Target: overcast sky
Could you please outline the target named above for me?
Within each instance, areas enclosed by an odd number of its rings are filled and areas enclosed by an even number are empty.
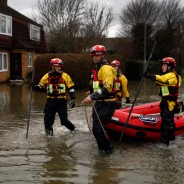
[[[38,0],[8,0],[8,5],[14,9],[27,16],[31,18],[32,11],[36,6],[36,4]],[[121,9],[126,6],[127,3],[131,1],[132,0],[93,0],[93,2],[99,2],[103,4],[103,3],[108,5],[112,6],[114,12],[116,16],[114,17],[117,19],[117,16],[120,12]],[[111,27],[110,27],[108,36],[111,37],[115,37],[117,33],[117,29],[119,28],[118,20],[117,20],[116,20]],[[184,0],[181,0],[181,1],[184,6]]]
[[[38,0],[8,0],[8,5],[14,9],[18,11],[24,15],[28,17],[31,17],[32,11],[36,6],[36,4]],[[101,0],[100,3],[109,5],[113,7],[113,10],[115,14],[118,15],[122,7],[123,8],[126,4],[126,3],[130,1],[131,0]],[[108,36],[111,37],[115,37],[117,33],[117,28],[119,27],[118,22],[118,20],[114,21],[108,32],[109,32]],[[93,0],[93,2],[99,2],[99,0]],[[118,16],[114,16],[116,17]]]

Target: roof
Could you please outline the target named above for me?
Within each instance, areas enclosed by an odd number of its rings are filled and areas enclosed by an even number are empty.
[[[6,5],[0,1],[0,13],[14,17],[15,17],[17,18],[33,24],[38,26],[42,26],[41,25],[29,18],[25,16],[17,11]]]
[[[12,36],[4,35],[0,35],[0,48],[13,49],[25,49],[34,50],[38,52],[48,52],[48,50],[44,32],[43,27],[42,25],[23,15],[5,4],[0,1],[0,13],[13,17],[12,20],[13,25],[12,28]],[[41,36],[40,41],[38,41],[30,40],[29,26],[28,26],[30,23],[40,27],[40,32]]]

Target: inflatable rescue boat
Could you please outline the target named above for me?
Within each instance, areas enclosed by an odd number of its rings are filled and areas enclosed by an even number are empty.
[[[129,115],[131,107],[118,109],[115,112],[111,120],[108,124],[106,128],[113,131],[121,133],[124,131],[125,136],[129,136],[137,138],[142,138],[154,140],[159,140],[161,137],[161,121],[159,103],[161,102],[157,101],[159,102],[155,102],[138,105],[133,107],[132,113]],[[174,119],[176,127],[175,128],[175,135],[177,136],[183,134],[184,134],[184,117],[183,113],[180,113],[175,115]],[[128,115],[129,119],[127,123]]]

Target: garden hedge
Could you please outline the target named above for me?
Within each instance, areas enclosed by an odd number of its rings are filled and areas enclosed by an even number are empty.
[[[91,56],[88,54],[75,54],[71,53],[61,54],[57,54],[53,53],[55,54],[47,54],[41,55],[37,57],[34,64],[35,68],[35,75],[34,79],[35,83],[38,83],[42,76],[46,73],[51,70],[50,60],[53,58],[58,58],[62,59],[63,63],[63,71],[69,74],[74,82],[75,83],[75,87],[80,89],[84,88],[88,86],[88,81],[91,69],[92,69],[93,63]],[[108,62],[112,61],[112,60],[116,59],[120,60],[122,67],[123,65],[123,58],[119,55],[107,55],[106,58]]]
[[[88,86],[88,81],[91,69],[92,69],[93,63],[91,56],[88,54],[72,54],[74,53],[57,54],[53,53],[53,54],[50,53],[48,54],[41,55],[37,57],[34,64],[35,68],[35,75],[34,80],[37,84],[38,83],[42,76],[46,73],[51,70],[50,61],[53,58],[57,58],[55,57],[62,59],[64,65],[63,67],[63,71],[69,74],[74,82],[75,83],[75,87],[79,89],[82,89]],[[113,54],[107,54],[106,58],[108,62],[112,62],[111,61],[116,59],[120,61],[121,65],[121,69],[123,73],[124,73],[128,80],[140,80],[141,78],[141,74],[144,70],[144,63],[143,61],[133,60],[124,60],[122,56],[121,55]],[[159,74],[160,72],[161,67],[160,62],[156,61],[150,61],[148,66],[148,70],[150,73]],[[181,69],[178,65],[177,70],[180,74],[181,73]]]

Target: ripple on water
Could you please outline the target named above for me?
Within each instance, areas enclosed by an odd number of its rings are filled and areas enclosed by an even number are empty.
[[[75,125],[79,131],[71,132],[60,124],[58,116],[56,116],[54,127],[54,136],[46,138],[43,123],[43,111],[40,107],[40,100],[43,101],[43,98],[39,96],[36,92],[33,96],[34,100],[33,109],[31,112],[28,139],[26,139],[27,113],[23,110],[18,114],[20,110],[16,110],[17,114],[13,114],[9,113],[0,120],[0,171],[1,175],[0,179],[0,183],[13,184],[47,183],[51,184],[68,183],[82,184],[91,183],[118,184],[116,183],[131,184],[137,183],[146,184],[164,184],[168,183],[177,184],[184,183],[183,175],[184,165],[184,136],[179,137],[168,147],[158,142],[147,141],[124,138],[122,144],[118,146],[119,135],[115,136],[109,135],[110,140],[115,149],[114,153],[110,155],[106,155],[98,151],[96,142],[88,127],[88,122],[91,128],[91,106],[84,107],[80,105],[77,107],[68,111],[69,118]],[[147,93],[140,95],[139,102],[148,98],[152,100],[158,98],[152,94],[147,95]],[[137,89],[133,90],[134,84],[130,88],[130,93],[132,97]]]

